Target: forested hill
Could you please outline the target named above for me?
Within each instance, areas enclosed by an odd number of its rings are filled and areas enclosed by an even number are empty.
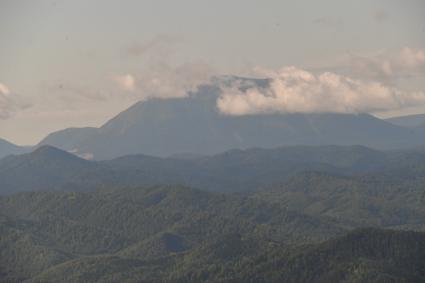
[[[110,190],[86,193],[79,192],[32,192],[0,197],[1,232],[0,249],[0,273],[2,278],[19,281],[28,279],[32,282],[117,282],[282,282],[283,278],[289,282],[339,282],[344,278],[350,282],[419,282],[424,278],[424,251],[425,235],[421,233],[386,231],[378,227],[397,227],[390,213],[387,220],[385,213],[391,208],[389,200],[381,202],[381,207],[368,204],[351,207],[346,203],[337,201],[316,211],[287,205],[288,202],[301,203],[296,197],[290,201],[290,188],[276,188],[271,199],[264,191],[251,195],[214,193],[174,186],[147,188]],[[349,216],[354,214],[363,215],[371,222],[363,221],[362,226],[369,225],[377,228],[348,232],[359,225]],[[416,224],[423,210],[418,208],[405,217],[405,221]],[[310,200],[310,207],[321,207],[317,202]],[[330,198],[340,197],[341,192]],[[304,200],[304,205],[308,200],[308,195]]]

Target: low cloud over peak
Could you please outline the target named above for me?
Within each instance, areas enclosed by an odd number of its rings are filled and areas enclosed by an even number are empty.
[[[223,88],[223,92],[217,101],[217,107],[223,113],[229,115],[244,115],[264,113],[322,112],[354,113],[393,110],[420,104],[425,104],[425,92],[406,92],[394,87],[375,81],[366,81],[355,79],[330,72],[325,72],[317,74],[295,67],[287,67],[277,70],[262,70],[262,74],[271,79],[268,87],[251,87],[243,90],[236,84],[232,86]]]

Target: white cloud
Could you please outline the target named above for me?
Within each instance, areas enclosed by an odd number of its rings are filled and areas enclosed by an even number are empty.
[[[135,75],[114,76],[114,81],[123,89],[132,92],[132,95],[138,100],[142,100],[150,98],[167,98],[184,97],[188,96],[190,92],[195,92],[198,86],[209,82],[213,72],[211,67],[204,63],[187,63],[175,67],[164,63],[156,63]]]
[[[29,107],[29,104],[23,101],[23,99],[17,95],[12,93],[8,87],[4,84],[0,83],[0,119],[4,120],[9,118],[12,116],[18,111],[26,108]]]
[[[316,75],[310,72],[294,67],[286,67],[276,71],[270,70],[262,70],[263,75],[271,79],[268,87],[264,88],[252,87],[242,91],[238,84],[223,88],[223,93],[217,101],[217,107],[222,113],[230,115],[242,115],[264,113],[318,112],[327,112],[350,113],[369,112],[398,109],[419,104],[425,104],[425,92],[408,93],[378,82],[357,80],[349,77],[327,72]]]
[[[136,89],[135,86],[135,79],[133,75],[129,74],[124,74],[126,75],[118,75],[113,78],[113,79],[123,90],[132,92],[133,91]]]

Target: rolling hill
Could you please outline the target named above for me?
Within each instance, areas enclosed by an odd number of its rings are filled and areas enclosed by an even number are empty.
[[[288,209],[277,200],[271,201],[254,196],[210,193],[182,187],[170,186],[119,190],[107,190],[89,193],[59,192],[33,192],[0,197],[0,276],[7,281],[46,282],[276,282],[421,282],[425,277],[425,234],[418,232],[384,230],[380,228],[358,229],[350,232],[354,227],[341,222],[321,214],[311,216]]]
[[[87,260],[89,256],[114,254],[119,257],[126,258],[155,259],[191,250],[208,242],[214,242],[223,235],[237,233],[247,237],[262,238],[277,242],[292,243],[303,241],[319,241],[341,233],[344,230],[332,221],[296,213],[244,196],[228,195],[205,192],[182,187],[169,186],[144,189],[120,190],[110,190],[93,193],[38,192],[17,194],[6,197],[0,197],[0,213],[2,217],[0,249],[0,271],[4,278],[31,277],[50,266],[71,260]],[[33,257],[24,257],[30,253]]]

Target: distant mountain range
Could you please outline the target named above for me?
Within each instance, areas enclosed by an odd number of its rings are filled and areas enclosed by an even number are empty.
[[[349,176],[397,171],[389,175],[389,179],[397,177],[397,172],[409,179],[411,174],[423,175],[422,168],[425,164],[425,150],[420,149],[414,150],[379,151],[360,146],[293,146],[270,149],[231,150],[217,155],[164,158],[141,155],[131,155],[105,161],[90,161],[51,146],[42,146],[31,153],[20,155],[13,155],[0,159],[0,194],[22,191],[48,190],[84,191],[107,187],[121,187],[163,184],[181,184],[213,191],[250,191],[282,182],[297,173],[309,171],[334,173]],[[419,168],[417,173],[411,168]],[[406,167],[409,172],[403,172]]]
[[[179,155],[193,156],[215,154],[232,149],[244,149],[256,147],[271,148],[288,145],[362,145],[379,149],[387,149],[404,148],[423,145],[425,138],[425,115],[417,115],[383,120],[367,114],[303,113],[271,114],[263,114],[240,116],[231,116],[220,113],[215,103],[221,92],[217,82],[209,84],[202,86],[195,92],[184,98],[154,99],[139,102],[122,112],[99,128],[70,128],[48,134],[38,145],[51,145],[76,154],[87,159],[106,160],[126,155],[141,154],[163,157]],[[0,158],[10,154],[22,153],[29,150],[0,140]],[[252,84],[262,85],[267,84],[267,80],[244,79]],[[224,84],[235,78],[230,77],[219,83]]]

